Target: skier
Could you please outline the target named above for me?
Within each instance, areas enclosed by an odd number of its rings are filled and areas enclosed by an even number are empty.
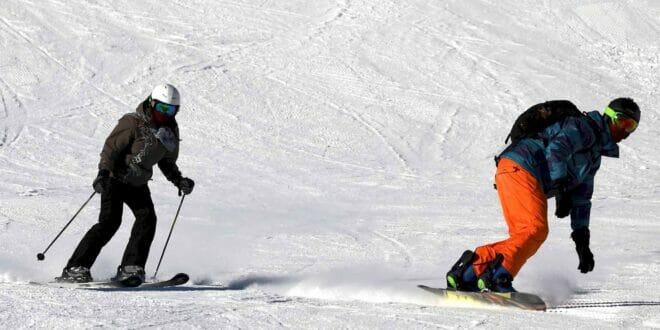
[[[127,204],[136,218],[121,263],[113,280],[120,281],[139,279],[140,283],[144,281],[145,275],[144,269],[156,227],[156,216],[148,184],[153,174],[152,167],[157,164],[164,176],[179,189],[179,195],[192,193],[194,181],[182,176],[176,164],[179,150],[179,132],[175,118],[180,106],[180,94],[174,86],[167,84],[161,84],[156,86],[146,100],[139,104],[135,112],[124,115],[107,138],[102,151],[98,174],[93,183],[94,190],[101,195],[101,205],[98,223],[92,226],[82,239],[70,258],[58,281],[71,282],[89,282],[93,280],[90,269],[104,245],[109,241],[119,228],[122,218],[123,204]]]
[[[526,138],[510,145],[496,158],[497,166],[495,177],[496,186],[510,237],[502,241],[481,246],[472,251],[466,250],[446,275],[448,289],[465,291],[515,292],[512,281],[526,261],[537,251],[548,235],[547,212],[547,198],[555,197],[556,204],[555,216],[561,218],[571,215],[572,238],[575,243],[579,261],[578,269],[583,273],[592,271],[595,264],[593,255],[589,247],[590,238],[589,223],[594,177],[600,166],[602,156],[618,158],[619,152],[618,143],[629,136],[636,128],[640,119],[640,108],[631,98],[616,98],[606,107],[603,114],[593,111],[579,117],[566,117],[542,130],[536,138]]]

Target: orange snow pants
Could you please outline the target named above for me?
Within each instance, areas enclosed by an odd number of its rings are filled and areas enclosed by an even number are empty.
[[[502,158],[499,162],[495,176],[495,181],[505,220],[508,227],[509,238],[502,241],[478,247],[475,251],[476,259],[473,263],[475,271],[478,277],[495,258],[498,252],[504,256],[502,265],[514,278],[524,264],[539,248],[548,236],[547,209],[547,199],[538,180],[530,173],[510,159]]]

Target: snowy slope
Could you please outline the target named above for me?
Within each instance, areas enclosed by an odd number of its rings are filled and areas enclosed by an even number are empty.
[[[660,327],[660,289],[654,286],[660,267],[660,186],[660,159],[657,150],[660,61],[660,2],[652,0],[460,1],[241,0],[229,1],[4,1],[0,13],[0,317],[2,328],[32,327],[55,328],[81,327],[326,328],[587,327]],[[415,284],[443,285],[443,274],[462,251],[507,236],[493,184],[493,156],[503,147],[507,129],[518,114],[533,103],[560,98],[573,100],[582,110],[601,110],[613,97],[632,96],[644,111],[638,132],[621,144],[621,160],[606,159],[598,176],[592,215],[592,247],[597,261],[594,273],[579,274],[568,220],[550,219],[551,233],[544,246],[515,279],[517,289],[538,293],[553,306],[579,302],[625,304],[636,301],[652,302],[649,306],[559,309],[547,314],[432,307],[433,300],[416,288]],[[138,292],[90,292],[30,285],[57,276],[79,239],[98,217],[97,196],[39,263],[36,258],[89,195],[103,141],[121,115],[134,109],[148,94],[153,85],[163,81],[175,84],[182,93],[183,108],[178,117],[182,136],[180,168],[198,184],[185,203],[159,274],[190,273],[197,285],[174,291]],[[179,200],[175,189],[157,172],[151,186],[160,221],[147,271],[153,273]],[[101,254],[92,271],[97,278],[109,278],[120,260],[133,219],[127,209],[122,228]],[[231,290],[218,290],[208,284],[223,284]]]

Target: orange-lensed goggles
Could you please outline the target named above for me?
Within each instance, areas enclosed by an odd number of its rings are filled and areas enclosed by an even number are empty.
[[[604,113],[607,116],[611,119],[614,124],[623,129],[628,133],[632,133],[638,127],[638,122],[631,118],[625,114],[614,110],[609,107],[606,107]]]

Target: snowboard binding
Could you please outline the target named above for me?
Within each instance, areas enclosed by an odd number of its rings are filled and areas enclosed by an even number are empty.
[[[474,252],[470,250],[466,250],[452,267],[446,274],[447,286],[448,290],[463,291],[476,291],[476,280],[477,280],[472,263],[476,256]]]
[[[512,285],[513,277],[502,265],[504,259],[503,254],[497,253],[495,258],[481,275],[477,278],[477,287],[480,292],[499,292],[503,293],[512,292],[516,292]]]

